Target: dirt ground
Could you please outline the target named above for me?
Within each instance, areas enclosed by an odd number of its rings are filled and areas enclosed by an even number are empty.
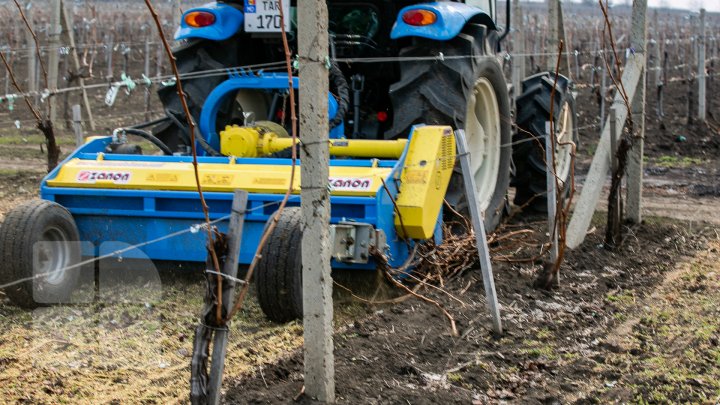
[[[627,244],[617,252],[603,249],[604,213],[596,214],[593,231],[579,249],[569,252],[561,271],[561,288],[545,293],[531,287],[540,264],[493,262],[506,333],[499,338],[491,335],[478,271],[447,281],[446,293],[424,292],[443,303],[457,321],[460,336],[451,336],[447,319],[436,308],[412,299],[393,306],[369,306],[351,302],[336,306],[336,367],[338,399],[342,403],[597,403],[620,402],[655,403],[715,403],[720,397],[720,328],[717,303],[720,298],[719,238],[720,180],[718,117],[720,98],[711,96],[708,125],[688,124],[683,118],[657,120],[653,114],[654,93],[649,89],[644,200],[645,224],[625,228]],[[191,341],[202,299],[202,278],[188,270],[154,273],[133,282],[136,288],[78,305],[27,312],[14,307],[0,294],[0,402],[33,403],[181,403],[187,402]],[[226,371],[224,398],[229,403],[289,403],[302,388],[302,329],[299,324],[275,325],[266,322],[253,298],[234,326]],[[5,130],[0,137],[0,217],[15,206],[34,197],[45,170],[40,137],[30,128]],[[665,113],[682,117],[687,86],[677,81],[665,88]],[[599,132],[596,127],[582,130],[577,179],[581,183]],[[579,91],[580,127],[596,124],[596,97],[582,87]],[[516,219],[506,230],[526,226],[536,231],[526,243],[542,238],[543,230],[537,223],[525,224]],[[73,138],[67,134],[60,139],[64,152],[72,150]],[[719,94],[720,82],[711,82],[708,94]],[[516,251],[518,257],[533,256],[526,248]],[[300,395],[299,402],[311,402]]]
[[[455,316],[461,336],[452,337],[448,322],[438,310],[414,301],[377,309],[372,317],[356,321],[335,338],[337,392],[341,403],[493,403],[504,401],[521,403],[612,402],[713,402],[720,394],[720,352],[716,302],[720,280],[717,251],[720,246],[714,227],[706,226],[691,228],[671,221],[654,218],[632,229],[633,238],[620,252],[606,252],[596,231],[580,249],[570,253],[562,270],[562,288],[551,293],[532,290],[534,267],[495,263],[496,284],[504,316],[505,334],[501,337],[492,336],[478,271],[447,283],[446,290],[460,301],[450,300],[432,292],[429,296],[443,301]],[[277,364],[268,364],[262,376],[257,373],[237,381],[227,392],[228,403],[286,403],[301,392],[302,382],[301,352],[297,352]]]

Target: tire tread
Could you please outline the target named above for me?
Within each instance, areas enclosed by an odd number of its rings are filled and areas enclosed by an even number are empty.
[[[277,219],[277,223],[261,252],[262,256],[258,263],[255,283],[259,303],[262,310],[271,321],[282,323],[301,318],[302,314],[302,259],[301,255],[302,235],[302,215],[299,207],[289,207],[284,209]]]

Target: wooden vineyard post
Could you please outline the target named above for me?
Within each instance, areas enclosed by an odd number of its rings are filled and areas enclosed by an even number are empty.
[[[9,94],[10,82],[10,70],[6,69],[5,74],[5,80],[4,93],[2,94]],[[8,48],[5,55],[6,55],[6,59],[10,60],[11,65],[12,61],[10,57],[11,53],[11,48]]]
[[[65,4],[60,0],[60,6],[62,30],[67,44],[70,49],[70,54],[73,66],[74,72],[78,77],[77,79],[82,91],[82,101],[85,108],[85,112],[87,116],[87,121],[91,130],[95,131],[95,124],[91,107],[85,84],[85,79],[80,77],[81,71],[81,67],[80,60],[77,53],[77,49],[74,37],[72,17],[65,8]]]
[[[706,46],[705,37],[705,25],[706,13],[705,9],[700,9],[700,15],[699,34],[697,43],[698,55],[698,69],[697,73],[698,79],[698,118],[700,122],[704,122],[706,119],[706,79],[705,56],[706,58],[705,50]]]
[[[521,95],[522,91],[521,84],[525,76],[525,39],[522,20],[522,14],[521,7],[518,0],[513,0],[513,13],[512,17],[514,20],[513,24],[515,31],[513,42],[513,47],[512,76],[513,92],[514,90],[515,99]]]
[[[606,246],[610,248],[616,248],[621,242],[621,233],[622,203],[621,191],[622,179],[622,174],[620,174],[621,178],[614,196],[611,191],[612,200],[608,201],[608,214],[607,229],[605,241]],[[618,151],[618,146],[617,113],[618,106],[612,106],[609,113],[610,133],[610,148],[611,170],[611,175],[613,178],[618,170],[619,164],[617,155]]]
[[[655,64],[654,68],[656,69],[655,79],[657,95],[656,106],[656,114],[661,121],[664,115],[663,106],[663,89],[664,85],[663,78],[663,69],[664,65],[661,57],[661,53],[660,49],[663,44],[659,41],[654,41],[655,60]]]
[[[235,190],[233,200],[232,209],[228,231],[228,252],[223,271],[226,276],[223,282],[227,284],[228,292],[223,295],[222,304],[225,314],[230,312],[235,300],[235,288],[241,244],[248,194],[246,190]],[[208,384],[208,404],[214,405],[220,403],[222,380],[228,341],[229,328],[225,327],[214,330],[212,356]]]
[[[27,28],[25,31],[26,42],[28,50],[27,75],[27,90],[30,94],[38,90],[38,84],[36,80],[37,65],[38,63],[36,45],[32,36],[32,32]],[[33,30],[32,17],[28,16],[28,23]],[[37,105],[37,95],[35,98]]]
[[[559,16],[559,0],[548,0],[548,16],[547,14],[548,28],[547,49],[555,50],[558,49],[560,39],[558,30],[559,26],[558,22]],[[552,71],[556,68],[554,58],[548,57],[546,60],[546,71]]]
[[[592,66],[590,74],[590,87],[593,91],[595,89],[597,72],[597,68],[599,64],[599,56],[597,48],[598,48],[596,44],[596,48],[594,52],[592,52],[591,56],[593,63],[592,61]]]
[[[170,25],[171,31],[170,35],[173,36],[180,20],[181,14],[180,0],[172,0],[172,3],[170,19]]]
[[[573,52],[573,56],[575,67],[575,76],[574,80],[577,82],[581,81],[581,74],[579,58],[579,52],[576,48]]]
[[[605,98],[607,89],[607,74],[608,74],[606,66],[600,66],[601,74],[600,87],[599,89],[600,93],[600,119],[601,125],[600,129],[601,135],[604,130],[605,114],[605,106],[606,102]]]
[[[331,403],[335,401],[335,379],[332,324],[333,318],[332,283],[330,272],[331,244],[329,231],[330,209],[330,197],[328,188],[329,168],[329,134],[328,103],[329,81],[326,63],[328,59],[328,10],[324,0],[306,0],[303,7],[298,7],[298,43],[299,57],[300,131],[303,135],[303,145],[301,149],[301,204],[304,234],[302,241],[302,271],[304,346],[304,374],[306,395],[324,402]]]
[[[156,77],[160,77],[163,73],[163,52],[164,50],[162,44],[159,44],[156,51],[156,68],[155,75]]]
[[[558,32],[559,38],[564,44],[568,44],[564,21],[564,14],[562,6],[562,2],[558,0],[557,10],[558,22]],[[565,52],[565,56],[561,58],[561,62],[560,66],[565,66],[564,74],[569,78],[573,77],[572,76],[572,72],[570,60],[570,52]],[[551,72],[557,70],[557,66],[550,70]],[[561,75],[562,74],[563,70],[560,70]]]
[[[60,60],[60,37],[62,32],[61,13],[62,0],[50,0],[50,23],[48,35],[49,36],[48,59],[48,90],[51,91],[57,90],[59,70]],[[56,97],[52,96],[48,100],[50,107],[50,113],[49,117],[50,121],[54,123],[57,115],[57,102]]]
[[[567,43],[565,34],[562,7],[560,0],[548,0],[548,23],[549,29],[547,45],[547,49],[558,50],[560,42]],[[546,60],[546,70],[552,72],[558,69],[560,73],[569,77],[571,76],[570,63],[570,58],[569,53],[566,53],[564,58],[562,58],[559,70],[556,64],[557,64],[555,58],[549,56]]]
[[[496,293],[492,268],[482,214],[480,212],[478,203],[476,199],[476,192],[475,177],[471,174],[470,157],[464,131],[459,130],[455,133],[458,152],[458,156],[463,175],[464,187],[471,216],[472,223],[475,233],[476,241],[483,279],[483,283],[488,307],[493,320],[493,331],[498,335],[503,333],[502,323]]]
[[[144,73],[147,78],[151,77],[150,68],[151,53],[150,38],[150,30],[148,26],[143,26],[143,28],[146,32],[145,38],[144,57]],[[144,90],[145,120],[150,121],[151,87],[149,87]]]
[[[106,79],[112,81],[114,76],[113,69],[114,38],[114,30],[109,33],[105,44],[106,48],[106,62],[107,68]]]
[[[76,147],[80,147],[83,143],[83,139],[82,118],[81,108],[80,105],[72,105],[72,116],[73,128],[76,140]]]

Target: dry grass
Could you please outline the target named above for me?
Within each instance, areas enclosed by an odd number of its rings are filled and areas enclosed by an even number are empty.
[[[609,375],[625,370],[612,389],[606,389],[597,394],[601,397],[614,400],[620,398],[639,403],[717,403],[720,398],[720,326],[718,322],[720,293],[720,264],[719,260],[720,241],[716,240],[710,243],[709,249],[700,252],[689,261],[679,265],[674,273],[677,277],[671,278],[647,300],[637,305],[640,311],[618,328],[615,338],[623,350],[618,353],[609,353],[606,364],[603,369]]]
[[[5,301],[0,308],[0,328],[4,331],[0,337],[0,397],[11,402],[25,401],[33,403],[97,403],[184,402],[188,396],[189,368],[193,333],[203,294],[201,281],[177,280],[163,283],[161,296],[146,301],[114,302],[43,308],[29,312],[11,306]],[[231,340],[226,367],[226,376],[238,376],[299,347],[302,342],[302,328],[299,324],[277,325],[267,322],[253,300],[232,326]]]

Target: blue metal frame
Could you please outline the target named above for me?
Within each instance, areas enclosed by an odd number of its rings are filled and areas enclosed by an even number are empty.
[[[203,215],[197,192],[152,190],[137,190],[51,187],[46,183],[57,176],[61,167],[71,159],[95,160],[111,141],[111,137],[96,139],[79,148],[43,179],[41,186],[41,198],[58,203],[69,210],[77,223],[81,240],[90,242],[91,250],[82,252],[89,257],[116,250],[121,244],[135,245],[163,237],[172,233],[185,230],[203,222]],[[393,200],[397,197],[399,175],[405,160],[407,148],[399,160],[374,161],[367,159],[332,159],[331,166],[370,167],[374,165],[394,168],[385,180],[388,191],[382,188],[372,197],[331,196],[331,224],[349,220],[372,224],[386,233],[390,265],[398,267],[407,260],[409,253],[408,244],[399,237],[395,229]],[[144,246],[122,254],[125,258],[203,262],[206,257],[206,236],[204,232],[187,233]],[[278,202],[283,198],[283,194],[249,194],[239,263],[249,264],[253,258],[267,219],[276,211]],[[229,192],[206,192],[205,197],[209,208],[211,221],[230,214],[233,195]],[[189,162],[190,157],[121,155],[108,154],[103,157],[105,161],[124,161]],[[249,164],[292,165],[290,159],[236,159],[236,165]],[[333,261],[331,267],[374,270],[377,266],[372,260],[366,264],[349,264]],[[228,164],[229,157],[201,157],[199,162],[214,164]],[[300,196],[292,195],[287,206],[300,206]],[[227,221],[222,221],[217,224],[222,233],[227,230]],[[436,241],[440,241],[440,214],[436,231]]]
[[[234,7],[225,4],[212,2],[202,6],[190,9],[184,13],[181,20],[181,24],[174,36],[174,40],[180,40],[196,38],[206,39],[216,41],[226,40],[241,30],[244,20],[244,16],[242,12]],[[209,26],[197,28],[188,26],[185,20],[185,15],[195,11],[211,12],[215,17],[215,23]]]
[[[220,141],[216,129],[216,120],[218,111],[223,101],[241,89],[274,90],[288,89],[288,79],[287,74],[269,73],[258,72],[254,73],[243,70],[229,69],[229,79],[218,85],[208,96],[203,106],[200,118],[199,128],[209,145],[219,151]],[[344,124],[342,123],[330,131],[329,135],[330,139],[339,139],[344,137]],[[334,117],[338,109],[338,102],[330,92],[328,96],[329,106],[329,116]],[[299,82],[297,77],[293,77],[293,86],[297,90]],[[198,143],[197,151],[202,155],[207,154]]]
[[[492,22],[492,19],[487,12],[479,8],[462,3],[450,2],[433,2],[435,3],[418,4],[405,7],[399,12],[396,22],[391,31],[391,38],[396,39],[406,37],[420,37],[437,40],[449,40],[456,37],[473,17],[480,15],[486,16],[485,20]],[[424,26],[413,26],[408,24],[403,21],[402,17],[405,12],[413,9],[426,10],[434,12],[437,16],[437,21],[432,24]]]

